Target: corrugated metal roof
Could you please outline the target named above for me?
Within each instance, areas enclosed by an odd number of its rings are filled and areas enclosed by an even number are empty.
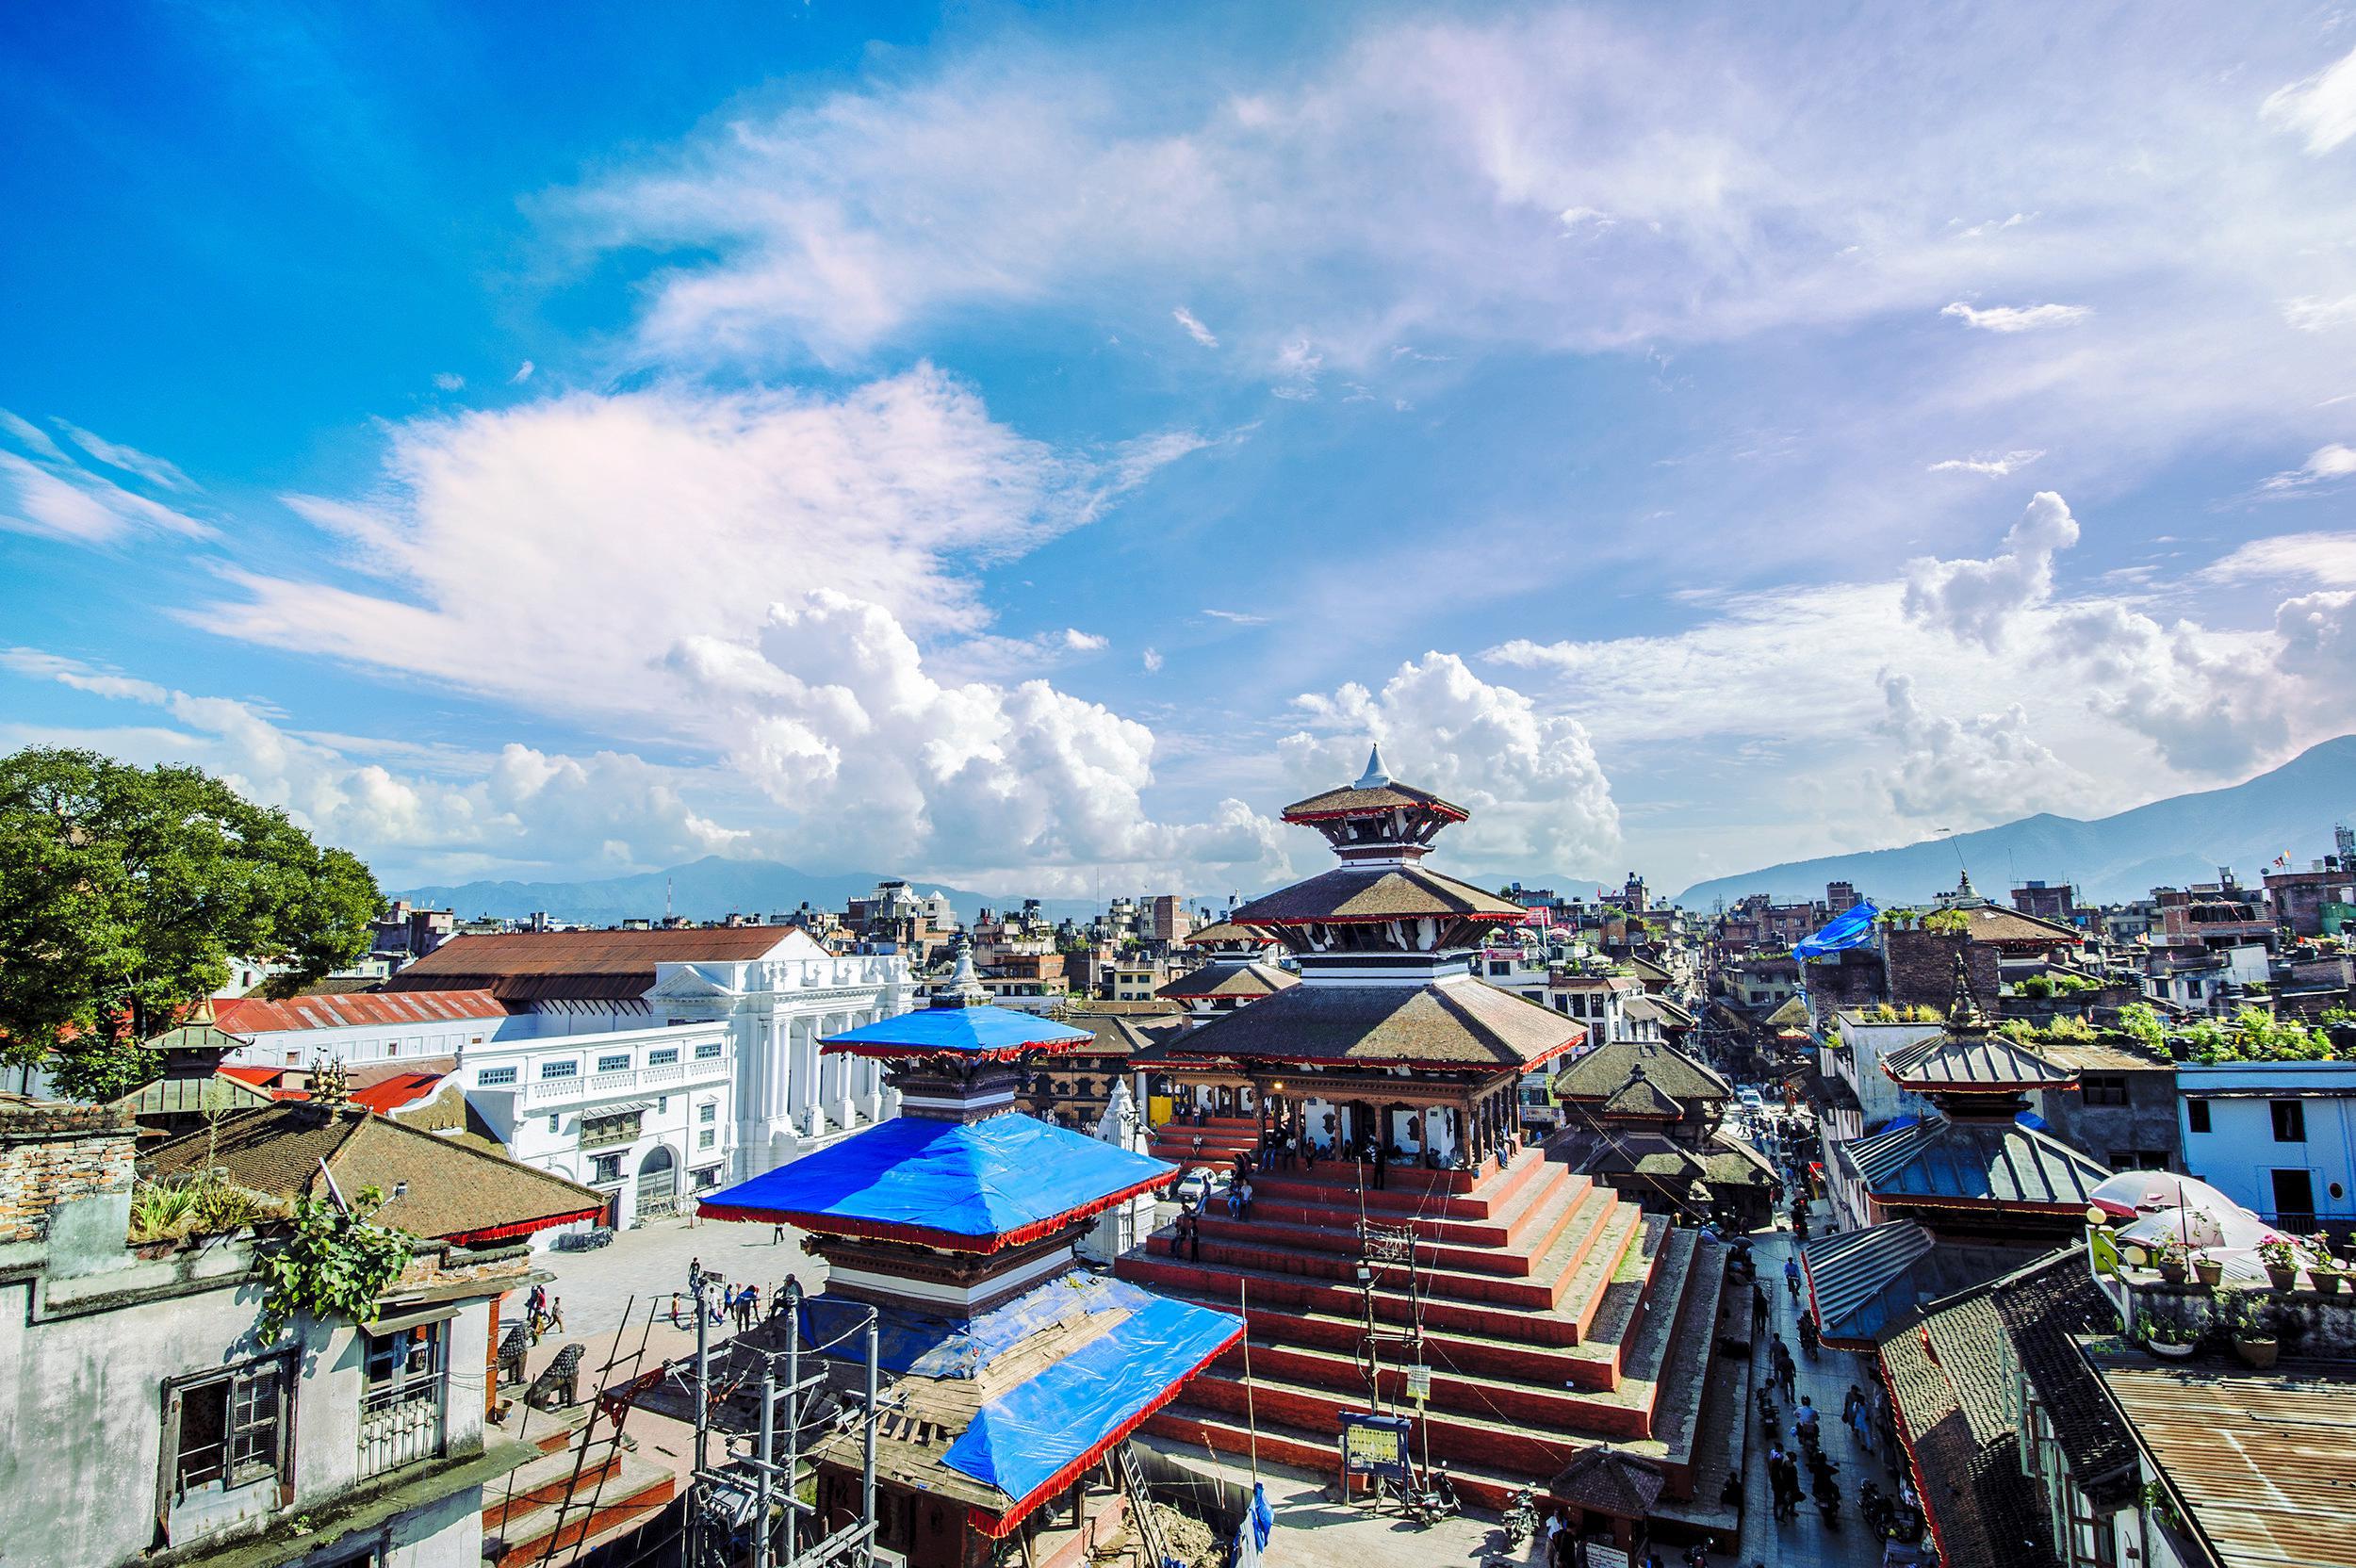
[[[2006,1089],[2064,1086],[2076,1081],[2076,1070],[2053,1063],[2008,1035],[1994,1030],[1958,1029],[1913,1042],[1886,1054],[1880,1063],[1886,1074],[1905,1087],[1929,1092],[1946,1089],[2003,1091]]]
[[[1817,1237],[1803,1247],[1801,1255],[1820,1331],[1828,1338],[1877,1341],[1894,1316],[1884,1298],[1890,1287],[1937,1246],[1929,1230],[1911,1220],[1903,1220]]]
[[[1935,1118],[1838,1145],[1838,1155],[1879,1202],[1903,1203],[1911,1198],[1939,1201],[1975,1201],[1996,1207],[2033,1206],[2054,1212],[2083,1210],[2093,1187],[2111,1174],[2107,1168],[2053,1137],[2011,1121],[1988,1122]]]
[[[509,1009],[486,989],[307,995],[273,1001],[248,996],[216,1004],[216,1024],[225,1032],[241,1036],[330,1028],[432,1022],[507,1017]]]
[[[2325,1563],[2356,1563],[2356,1427],[2348,1413],[2356,1398],[2356,1371],[2343,1364],[2286,1363],[2264,1374],[2220,1364],[2178,1365],[2116,1344],[2086,1347],[2086,1359],[2185,1504],[2199,1531],[2228,1568],[2305,1568]]]

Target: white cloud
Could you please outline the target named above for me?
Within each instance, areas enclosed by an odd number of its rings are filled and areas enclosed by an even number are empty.
[[[1463,874],[1596,874],[1620,848],[1620,813],[1585,727],[1573,718],[1542,713],[1527,696],[1512,688],[1481,681],[1456,655],[1433,652],[1401,665],[1378,694],[1355,683],[1295,699],[1309,727],[1281,741],[1278,751],[1292,785],[1304,793],[1358,776],[1369,739],[1381,742],[1393,775],[1455,801],[1472,812],[1469,823],[1451,828],[1440,843],[1443,868]]]
[[[1260,615],[1217,608],[1206,607],[1201,612],[1204,616],[1226,623],[1242,626],[1256,626],[1268,624],[1268,617]]]
[[[2300,490],[2356,475],[2356,449],[2340,443],[2330,443],[2311,453],[2299,468],[2275,474],[2263,482],[2261,488],[2267,491]]]
[[[677,774],[628,754],[604,751],[578,759],[511,743],[487,757],[452,758],[459,775],[443,777],[390,766],[353,748],[399,754],[399,745],[297,734],[246,702],[187,694],[35,650],[20,648],[0,653],[0,664],[22,676],[159,710],[182,727],[150,732],[133,743],[150,749],[130,761],[190,761],[218,773],[250,799],[284,808],[323,841],[352,848],[394,881],[486,874],[582,874],[639,870],[713,853],[742,853],[754,835],[721,826],[686,805]]]
[[[509,384],[521,384],[531,380],[535,371],[536,367],[530,358],[523,360],[509,379]]]
[[[2293,579],[2338,586],[2356,585],[2356,531],[2307,531],[2271,536],[2247,542],[2197,574],[2201,580],[2221,582]]]
[[[1276,385],[1272,389],[1277,396],[1296,400],[1315,399],[1317,381],[1322,371],[1324,359],[1305,335],[1296,335],[1284,341],[1275,356]]]
[[[1904,603],[1907,616],[1995,649],[2002,645],[2006,628],[2021,613],[2043,605],[2053,593],[2054,555],[2077,543],[2079,528],[2061,497],[2050,491],[2037,493],[2022,517],[2006,531],[2000,554],[1985,560],[1919,560],[1909,564]]]
[[[1612,227],[1615,220],[1608,214],[1591,206],[1576,205],[1565,209],[1560,215],[1560,221],[1565,233],[1576,233],[1586,227],[1596,232]]]
[[[207,604],[206,627],[256,642],[395,669],[521,700],[545,712],[632,714],[696,733],[707,727],[659,678],[660,662],[685,635],[749,636],[777,596],[824,586],[880,604],[922,636],[980,633],[988,619],[968,569],[1018,554],[1092,516],[1128,478],[1059,454],[995,424],[973,393],[927,366],[830,397],[767,391],[712,393],[671,385],[611,396],[581,394],[408,423],[392,429],[384,482],[366,506],[297,497],[296,508],[338,543],[366,581],[350,587],[232,571],[243,596]]]
[[[1932,463],[1927,467],[1930,472],[1963,472],[1990,477],[2005,477],[2045,455],[2041,449],[2017,449],[1998,454],[1977,454],[1968,459],[1950,459]]]
[[[1969,328],[2008,334],[2076,325],[2092,313],[2089,307],[2049,303],[2022,307],[2004,306],[1977,308],[1959,301],[1944,306],[1939,315],[1961,318]]]
[[[1088,652],[1100,651],[1109,646],[1108,639],[1101,635],[1085,632],[1075,629],[1067,628],[1062,634],[1062,641],[1067,649],[1077,652]]]
[[[2092,603],[2069,609],[2053,618],[2047,645],[2054,656],[2070,662],[2088,686],[2088,705],[2095,712],[2151,740],[2170,764],[2189,774],[2220,776],[2245,771],[2252,760],[2278,757],[2292,740],[2282,684],[2269,666],[2274,648],[2264,635],[2217,632],[2183,619],[2168,626],[2142,612],[2113,603]]]
[[[2302,80],[2285,86],[2269,94],[2261,106],[2261,119],[2274,128],[2301,136],[2309,154],[2317,155],[2331,152],[2356,134],[2356,51],[2352,51],[2329,67]]]
[[[2087,776],[2069,764],[2032,736],[2029,715],[2021,704],[1959,719],[1929,711],[1920,703],[1912,678],[1885,670],[1878,678],[1888,707],[1879,730],[1900,749],[1896,770],[1881,778],[1895,813],[1922,825],[1981,826],[2043,810],[2073,811],[2102,803],[2102,792]]]
[[[433,382],[436,388],[445,391],[456,391],[462,389],[466,384],[464,376],[456,373],[449,372],[441,372],[434,375]]]
[[[1164,656],[1155,648],[1148,646],[1141,653],[1141,664],[1144,671],[1149,674],[1160,673],[1165,663]]]
[[[2283,318],[2288,324],[2300,331],[2317,333],[2356,325],[2356,294],[2335,299],[2302,297],[2286,302],[2282,308]]]
[[[2356,591],[2328,591],[2308,594],[2285,601],[2277,608],[2275,629],[2282,644],[2280,666],[2293,675],[2329,683],[2342,690],[2356,682]]]
[[[43,466],[0,450],[0,529],[93,546],[117,544],[142,529],[197,540],[212,536],[210,525],[126,490],[71,462]]]
[[[2034,220],[2036,214],[2025,214],[2017,211],[2003,220],[1988,220],[1961,230],[1961,237],[1977,238],[2021,226]]]
[[[179,492],[193,492],[200,488],[185,473],[171,462],[129,447],[109,441],[59,418],[52,421],[80,449],[106,466],[133,474],[160,488]]]
[[[1155,739],[1146,727],[1035,679],[948,685],[935,679],[914,642],[888,610],[825,589],[773,608],[750,642],[690,636],[671,660],[696,700],[724,721],[730,771],[755,784],[788,819],[789,843],[858,844],[866,863],[902,865],[987,881],[1024,876],[1054,886],[1085,887],[1092,868],[1244,867],[1256,874],[1283,863],[1275,825],[1235,801],[1220,801],[1207,823],[1170,825],[1154,821],[1142,805]]]
[[[5,408],[0,408],[0,430],[5,430],[21,444],[40,456],[57,463],[69,463],[73,461],[46,432]]]
[[[1215,334],[1206,326],[1186,306],[1181,305],[1173,309],[1172,318],[1196,343],[1206,348],[1215,348],[1219,346],[1219,340]]]

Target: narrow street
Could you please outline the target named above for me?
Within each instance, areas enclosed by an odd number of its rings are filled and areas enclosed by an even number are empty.
[[[1759,1282],[1771,1301],[1765,1333],[1779,1335],[1796,1357],[1795,1399],[1776,1401],[1781,1436],[1787,1446],[1796,1444],[1792,1413],[1799,1396],[1808,1397],[1819,1412],[1824,1449],[1838,1464],[1842,1501],[1838,1528],[1827,1528],[1811,1501],[1804,1500],[1794,1520],[1779,1523],[1774,1517],[1766,1463],[1768,1443],[1758,1429],[1756,1408],[1749,1413],[1754,1428],[1746,1466],[1742,1563],[1770,1568],[1868,1568],[1882,1561],[1881,1550],[1857,1514],[1856,1504],[1864,1481],[1873,1480],[1887,1494],[1896,1485],[1887,1456],[1870,1452],[1840,1420],[1844,1396],[1852,1383],[1870,1394],[1878,1379],[1871,1367],[1852,1353],[1824,1348],[1812,1360],[1799,1350],[1796,1303],[1784,1284],[1783,1266],[1796,1250],[1791,1231],[1780,1228],[1753,1234]],[[1830,1222],[1828,1206],[1819,1200],[1810,1211],[1811,1229]],[[1761,1379],[1766,1373],[1766,1339],[1760,1343]]]

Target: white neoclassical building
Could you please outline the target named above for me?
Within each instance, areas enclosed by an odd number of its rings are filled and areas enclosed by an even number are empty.
[[[726,1066],[724,1104],[714,1112],[730,1181],[761,1173],[830,1139],[896,1114],[897,1101],[872,1062],[819,1054],[819,1039],[908,1009],[916,999],[907,958],[897,951],[832,955],[796,927],[739,927],[521,933],[454,938],[396,977],[387,992],[485,991],[532,1023],[476,1049],[524,1053],[516,1071],[532,1079],[568,1052],[580,1077],[592,1078],[598,1035],[631,1036],[632,1073],[644,1070],[636,1055],[668,1049],[655,1040],[665,1030],[692,1031],[699,1041],[718,1041]],[[710,1165],[711,1149],[691,1147],[688,1169],[698,1175]],[[689,1132],[696,1144],[710,1126],[700,1120]],[[642,1086],[624,1090],[630,1101],[645,1101]]]

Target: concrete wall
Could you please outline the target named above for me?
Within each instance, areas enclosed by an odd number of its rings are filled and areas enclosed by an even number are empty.
[[[172,1544],[265,1527],[273,1520],[325,1511],[362,1481],[358,1433],[364,1372],[363,1336],[353,1324],[299,1324],[274,1348],[254,1334],[260,1291],[252,1280],[250,1244],[230,1240],[147,1261],[122,1250],[123,1202],[102,1198],[78,1200],[103,1209],[103,1222],[80,1229],[112,1229],[118,1255],[58,1259],[38,1272],[16,1271],[0,1285],[0,1496],[8,1497],[8,1538],[40,1542],[42,1563],[107,1565],[134,1561],[157,1544],[168,1381],[293,1348],[299,1371],[293,1403],[293,1500],[282,1507],[276,1481],[266,1480],[174,1508]],[[482,1375],[487,1349],[488,1308],[476,1299],[447,1324],[447,1362],[456,1386],[446,1386],[446,1453],[480,1454],[483,1442],[483,1402],[465,1385]],[[479,1488],[469,1488],[455,1502],[397,1523],[405,1563],[470,1563],[479,1548]]]
[[[2356,1215],[2356,1062],[2180,1065],[2176,1073],[2185,1170],[2215,1184],[2237,1202],[2265,1215],[2276,1210],[2273,1170],[2309,1170],[2316,1210],[2326,1215]],[[2275,1100],[2297,1100],[2302,1106],[2305,1138],[2297,1142],[2277,1141],[2270,1106]],[[2207,1104],[2210,1131],[2192,1132],[2186,1105],[2197,1100]]]
[[[2175,1070],[2172,1067],[2154,1067],[2144,1070],[2113,1073],[2100,1069],[2087,1070],[2086,1076],[2124,1078],[2129,1103],[2125,1107],[2090,1104],[2081,1090],[2035,1092],[2029,1098],[2031,1106],[2056,1137],[2117,1169],[2129,1168],[2113,1156],[2137,1151],[2165,1154],[2169,1169],[2184,1169]]]

